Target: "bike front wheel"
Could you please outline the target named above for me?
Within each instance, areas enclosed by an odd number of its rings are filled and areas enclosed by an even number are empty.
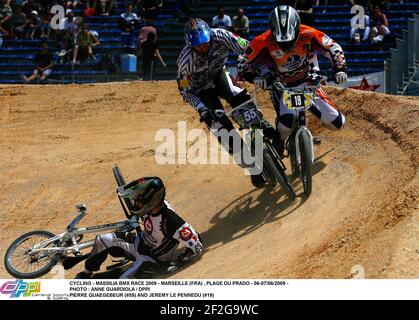
[[[304,193],[306,196],[310,196],[312,189],[312,178],[313,166],[312,157],[311,140],[309,135],[305,132],[303,132],[300,137],[299,145],[301,157],[301,177],[303,185]]]
[[[264,158],[265,164],[263,164],[269,166],[269,171],[272,172],[275,178],[280,185],[282,189],[287,196],[293,200],[296,196],[295,192],[292,186],[291,186],[285,173],[279,165],[277,165],[272,156],[270,152],[269,153],[268,151],[264,153]]]
[[[290,161],[292,174],[293,177],[299,177],[300,173],[299,165],[298,165],[295,153],[295,145],[292,145],[292,146],[289,152],[290,157]]]
[[[47,252],[31,253],[33,246],[41,242],[49,239],[55,236],[52,232],[38,230],[40,231],[32,231],[21,236],[14,241],[7,250],[5,255],[4,262],[5,267],[9,274],[16,278],[23,279],[31,279],[40,277],[48,273],[52,268],[59,261],[60,255],[56,253]],[[58,240],[48,245],[50,247],[59,246],[59,242]]]

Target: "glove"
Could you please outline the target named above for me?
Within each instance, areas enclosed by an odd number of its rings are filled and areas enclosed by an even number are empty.
[[[124,226],[118,231],[123,232],[129,232],[135,229],[138,225],[137,223],[133,223],[132,221],[128,220],[124,222]]]
[[[348,78],[347,74],[344,72],[342,71],[335,74],[335,81],[338,85],[339,84],[346,82]]]
[[[198,110],[200,117],[200,122],[204,122],[210,125],[213,119],[212,112],[211,110],[205,107],[202,108]]]
[[[254,78],[253,82],[256,88],[264,90],[266,90],[267,86],[268,86],[267,81],[264,77],[258,77]]]

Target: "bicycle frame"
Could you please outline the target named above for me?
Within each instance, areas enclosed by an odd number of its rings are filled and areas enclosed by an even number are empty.
[[[301,155],[299,145],[300,136],[305,132],[307,133],[310,138],[310,149],[312,157],[312,161],[314,164],[314,152],[313,137],[311,132],[308,128],[306,124],[306,118],[305,113],[309,107],[305,107],[297,110],[293,110],[293,124],[292,131],[295,132],[294,140],[295,150],[295,156],[297,164],[301,166]],[[287,90],[290,92],[307,93],[307,91],[311,91],[311,98],[313,103],[315,103],[316,94],[320,86],[320,82],[315,86],[286,87],[279,82],[275,82],[272,91],[284,92],[282,91]]]
[[[67,227],[67,231],[34,245],[28,254],[36,254],[41,252],[45,252],[52,253],[50,252],[62,253],[66,254],[73,253],[79,255],[81,250],[91,247],[94,245],[95,240],[90,240],[82,243],[78,243],[76,238],[82,235],[95,233],[99,233],[107,231],[114,231],[125,227],[127,220],[119,222],[89,227],[79,228],[75,228],[76,224],[86,215],[87,211],[85,208]],[[57,241],[66,242],[68,241],[71,240],[72,246],[66,247],[45,247]],[[137,224],[138,226],[138,222],[134,217],[129,220],[133,225]]]
[[[222,110],[217,110],[215,111],[218,116],[220,116],[224,114],[235,121],[240,126],[240,130],[245,129],[249,129],[251,132],[251,148],[255,147],[254,146],[255,141],[255,130],[262,129],[263,125],[263,121],[265,121],[261,112],[258,107],[257,94],[257,89],[250,93],[252,99],[250,99],[236,107],[230,109],[226,111]],[[257,110],[255,117],[258,120],[253,123],[244,127],[241,127],[241,124],[237,121],[233,115],[233,112],[237,112],[241,110],[248,110],[246,107],[250,104],[248,103],[253,103]],[[276,150],[272,146],[269,139],[264,135],[263,136],[264,148],[269,149],[270,153],[274,155],[278,165],[285,172],[286,168]],[[264,168],[262,172],[266,173]]]

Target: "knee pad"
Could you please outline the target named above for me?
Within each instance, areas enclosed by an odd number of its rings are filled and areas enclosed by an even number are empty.
[[[325,127],[326,127],[331,130],[335,131],[339,130],[343,128],[345,123],[345,118],[344,116],[340,111],[339,114],[336,118],[335,120],[334,120],[330,123],[324,123]]]

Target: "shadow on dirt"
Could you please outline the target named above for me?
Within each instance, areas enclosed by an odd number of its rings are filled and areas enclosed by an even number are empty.
[[[302,193],[302,185],[299,178],[292,178],[291,182],[298,196],[293,200],[289,199],[279,187],[273,189],[267,188],[260,193],[258,189],[254,189],[235,200],[230,203],[214,215],[210,222],[213,224],[211,228],[201,234],[205,247],[210,251],[221,245],[240,238],[256,230],[265,224],[277,221],[291,214],[298,209],[307,201],[307,197]],[[313,176],[322,171],[328,165],[321,161],[317,161],[314,165]]]

